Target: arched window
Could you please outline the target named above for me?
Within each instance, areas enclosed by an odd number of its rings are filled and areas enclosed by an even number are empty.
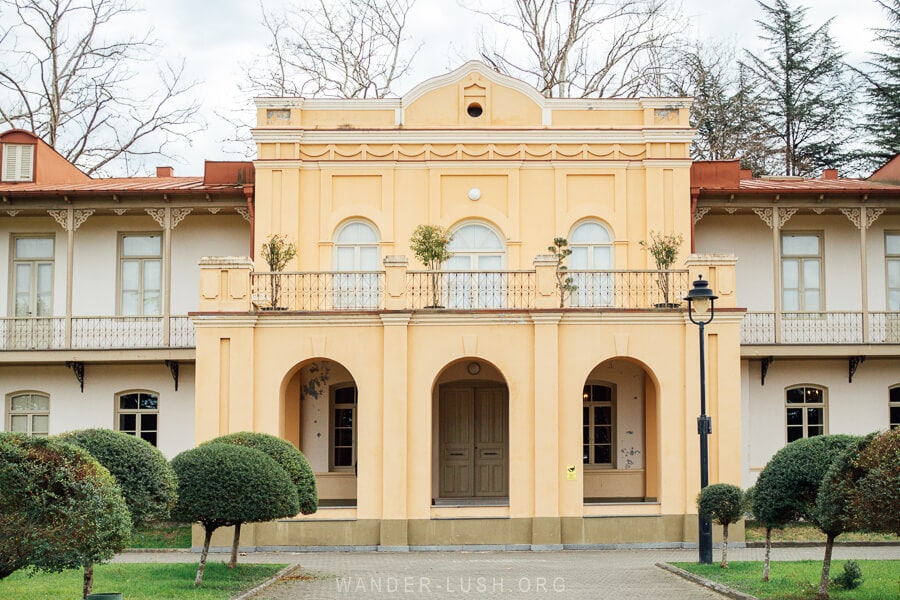
[[[159,398],[157,392],[147,391],[130,391],[116,395],[116,430],[136,436],[156,446],[158,442],[159,408]]]
[[[571,305],[583,307],[610,306],[614,304],[614,285],[613,276],[610,272],[614,267],[613,238],[605,226],[595,221],[587,221],[579,224],[572,231],[568,242],[572,253],[568,260],[568,266],[576,289],[571,295]]]
[[[900,428],[900,385],[889,388],[889,425],[890,429],[896,429]]]
[[[11,432],[22,433],[29,436],[44,437],[49,434],[49,396],[39,392],[14,392],[7,397],[7,430]]]
[[[470,223],[457,228],[452,234],[452,240],[448,249],[454,254],[445,264],[445,268],[449,270],[472,271],[495,271],[503,269],[505,265],[506,251],[505,245],[501,238],[494,230],[487,226],[479,223]]]
[[[334,278],[334,308],[356,309],[361,308],[377,308],[381,296],[380,289],[381,278],[372,272],[380,270],[380,251],[378,234],[372,225],[365,221],[355,220],[344,224],[336,233],[334,245],[334,271],[349,273],[336,274]]]
[[[818,386],[808,385],[802,385],[787,388],[785,396],[786,414],[786,437],[788,443],[798,439],[827,434],[826,410],[827,406],[826,389]]]
[[[444,304],[450,308],[501,308],[507,305],[507,296],[508,284],[505,274],[500,272],[506,265],[506,251],[505,244],[498,233],[486,225],[478,223],[468,223],[454,230],[449,248],[453,255],[445,264],[445,269],[452,271],[444,276],[447,282],[442,291],[444,295]]]

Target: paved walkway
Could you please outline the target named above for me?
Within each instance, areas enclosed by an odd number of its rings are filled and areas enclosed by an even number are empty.
[[[240,558],[241,562],[298,564],[300,568],[292,577],[267,588],[253,598],[259,600],[317,599],[448,598],[542,598],[639,600],[721,600],[722,596],[655,567],[656,562],[691,562],[697,559],[697,550],[634,550],[536,552],[417,552],[403,553],[365,552],[251,553]],[[900,546],[861,547],[835,547],[834,559],[900,559]],[[197,553],[124,553],[113,560],[133,562],[189,562],[198,560]],[[772,560],[822,559],[822,547],[807,548],[774,548]],[[762,560],[764,551],[761,547],[729,550],[729,560]],[[227,561],[228,554],[210,554],[210,560]],[[716,548],[713,559],[718,560],[720,551]]]

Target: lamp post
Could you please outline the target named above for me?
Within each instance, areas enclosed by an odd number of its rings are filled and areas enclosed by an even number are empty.
[[[698,275],[698,279],[693,283],[693,287],[685,298],[688,305],[688,312],[690,321],[699,326],[700,392],[700,415],[697,420],[698,430],[700,441],[700,464],[701,490],[708,485],[708,473],[709,469],[708,454],[708,435],[712,434],[711,419],[706,413],[705,335],[704,328],[714,319],[714,302],[717,298],[708,286],[708,282]],[[712,535],[710,518],[698,514],[699,522],[699,534],[698,538],[699,560],[700,564],[710,564],[712,560]]]

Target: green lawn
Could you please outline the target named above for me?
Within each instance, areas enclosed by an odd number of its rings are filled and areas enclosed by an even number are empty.
[[[135,531],[129,544],[129,548],[191,548],[191,525],[173,522],[162,522]]]
[[[251,588],[278,572],[284,565],[238,564],[237,569],[227,569],[225,563],[207,563],[204,575],[204,582],[202,588],[193,588],[193,582],[197,568],[196,563],[122,563],[98,565],[95,569],[93,592],[121,592],[126,600],[158,600],[186,598],[199,600],[228,599],[240,592]],[[61,573],[49,574],[40,573],[31,577],[19,571],[0,582],[0,598],[14,598],[18,600],[67,600],[80,599],[82,590],[82,571],[70,570]]]
[[[677,567],[752,595],[762,600],[808,600],[815,597],[822,568],[822,561],[772,561],[769,582],[762,583],[762,562],[730,562],[730,569],[720,569],[717,562],[711,565],[700,565],[696,563],[672,563]],[[863,583],[855,590],[843,590],[831,585],[829,591],[831,598],[838,600],[883,600],[900,597],[900,561],[880,560],[859,560],[863,576]],[[842,573],[844,561],[833,561],[831,568],[832,579]]]
[[[780,541],[825,542],[826,536],[810,523],[794,523],[782,529],[776,529],[772,531],[772,541]],[[900,537],[889,534],[867,533],[848,532],[839,536],[836,542],[857,541],[887,541],[900,542]],[[753,521],[745,521],[745,528],[746,541],[765,541],[765,529],[759,526]]]

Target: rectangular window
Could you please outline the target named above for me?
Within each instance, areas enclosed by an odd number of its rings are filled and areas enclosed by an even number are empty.
[[[132,392],[119,395],[117,403],[117,430],[139,437],[156,446],[158,441],[159,400],[157,394],[150,392]]]
[[[900,311],[900,233],[885,233],[886,280],[887,296],[887,311]]]
[[[585,385],[583,389],[583,464],[600,467],[613,467],[613,462],[615,433],[613,411],[613,391],[611,387],[600,385]]]
[[[12,290],[13,298],[13,316],[20,317],[51,316],[52,312],[52,294],[54,255],[54,236],[15,236],[13,240]]]
[[[120,258],[119,273],[119,314],[123,316],[157,316],[161,314],[162,283],[161,233],[151,234],[125,234],[120,237],[119,254]]]
[[[822,293],[822,237],[820,233],[794,233],[782,233],[782,291],[783,297],[782,308],[784,312],[819,312],[823,310]]]
[[[357,397],[357,388],[352,386],[334,389],[332,399],[331,455],[331,469],[335,471],[353,471],[356,465]]]
[[[42,394],[30,393],[12,394],[8,401],[8,431],[34,436],[46,437],[49,433],[49,397]]]
[[[807,386],[799,386],[786,390],[786,420],[787,442],[789,443],[798,439],[826,434],[826,408],[825,389]]]
[[[34,151],[36,145],[30,144],[2,144],[3,159],[2,164],[2,182],[28,182],[33,181]]]
[[[889,425],[890,429],[896,429],[900,428],[900,386],[889,389]]]

